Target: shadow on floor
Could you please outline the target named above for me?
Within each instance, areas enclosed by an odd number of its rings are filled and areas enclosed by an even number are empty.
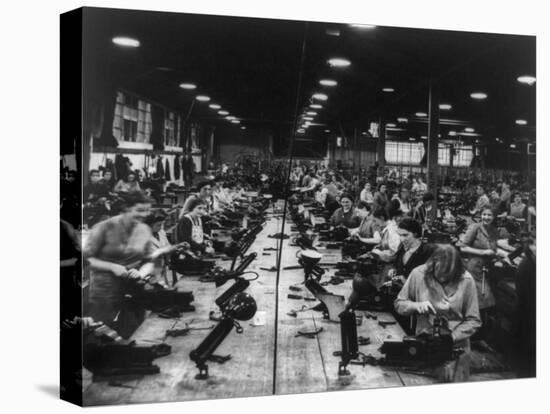
[[[37,386],[37,389],[47,395],[52,397],[56,399],[59,399],[59,387],[60,386],[51,384],[47,385],[46,384],[42,384]]]

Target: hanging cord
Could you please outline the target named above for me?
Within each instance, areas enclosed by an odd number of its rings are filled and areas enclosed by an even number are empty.
[[[289,149],[288,166],[284,190],[285,198],[284,202],[282,224],[281,233],[284,233],[288,201],[287,193],[289,188],[289,182],[292,169],[293,151],[298,117],[300,98],[305,61],[308,26],[307,21],[305,24],[304,35],[302,45],[299,74],[296,92],[296,102]],[[276,392],[277,355],[278,319],[278,315],[279,309],[278,305],[279,293],[279,286],[281,266],[282,250],[284,239],[281,237],[279,241],[277,263],[276,269],[275,300],[275,326],[274,343],[273,388],[273,396]]]

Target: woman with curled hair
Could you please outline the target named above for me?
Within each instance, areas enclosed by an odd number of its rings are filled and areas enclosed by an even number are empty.
[[[436,315],[443,323],[442,334],[450,335],[455,346],[463,348],[465,352],[455,361],[448,362],[437,368],[436,373],[440,380],[454,382],[467,380],[469,376],[469,359],[470,343],[469,339],[481,325],[475,281],[466,269],[458,250],[453,245],[439,245],[425,264],[414,269],[394,302],[395,310],[401,315],[417,314],[416,335],[432,333],[434,321]]]

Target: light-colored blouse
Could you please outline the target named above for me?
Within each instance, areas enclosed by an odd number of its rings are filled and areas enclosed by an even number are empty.
[[[422,265],[415,268],[411,273],[397,297],[394,303],[396,311],[402,315],[411,315],[415,312],[414,302],[420,302],[429,301],[439,315],[446,319],[454,341],[459,346],[469,346],[469,338],[481,325],[475,281],[467,270],[456,283],[443,286],[437,281],[428,281],[426,274],[426,265]],[[426,314],[417,316],[416,334],[431,330],[433,326],[434,315]]]

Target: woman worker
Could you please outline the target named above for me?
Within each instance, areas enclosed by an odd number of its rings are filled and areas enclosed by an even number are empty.
[[[124,296],[131,288],[130,280],[142,279],[152,274],[153,264],[149,259],[153,251],[151,240],[152,234],[150,228],[142,222],[149,214],[152,201],[139,192],[123,195],[124,202],[123,213],[95,225],[92,229],[84,247],[83,257],[88,260],[90,267],[89,305],[85,314],[103,322],[114,329],[119,329],[116,323],[115,318],[121,307]]]
[[[378,245],[381,239],[380,232],[381,228],[379,226],[375,221],[372,215],[369,214],[370,207],[365,201],[360,201],[357,206],[357,213],[361,219],[361,222],[358,228],[350,231],[351,236],[355,238],[365,244],[370,245]]]
[[[465,260],[467,270],[471,273],[476,282],[479,306],[479,308],[485,315],[485,310],[495,305],[495,299],[487,275],[491,260],[497,256],[497,249],[498,229],[493,225],[494,219],[493,211],[488,206],[481,210],[481,222],[471,224],[463,238],[458,244]]]
[[[404,218],[398,223],[397,232],[400,238],[400,245],[397,251],[393,268],[388,274],[392,279],[404,283],[409,276],[413,269],[421,265],[425,264],[434,251],[433,247],[422,242],[421,238],[422,234],[422,227],[416,220],[409,218]]]
[[[144,222],[150,227],[152,234],[151,242],[153,246],[153,252],[150,257],[154,264],[154,274],[157,282],[166,286],[170,286],[167,275],[168,256],[179,249],[189,248],[189,243],[184,242],[174,245],[170,243],[166,234],[163,228],[163,224],[166,218],[166,214],[162,210],[152,214],[145,218]]]
[[[190,246],[191,251],[196,254],[200,254],[205,253],[209,254],[213,253],[212,243],[208,240],[204,233],[202,219],[207,213],[207,206],[205,201],[201,198],[196,197],[185,204],[188,206],[188,212],[181,217],[176,228],[176,240],[178,243],[187,242]]]
[[[450,382],[466,381],[469,377],[470,353],[470,343],[469,339],[481,325],[475,283],[473,278],[465,269],[464,264],[457,249],[451,245],[439,245],[426,264],[414,269],[405,283],[394,303],[397,313],[401,315],[417,315],[416,335],[433,333],[434,321],[436,317],[442,322],[441,335],[449,334],[454,346],[461,347],[465,351],[457,360],[445,363],[441,366],[436,368],[435,373],[441,381]]]
[[[136,174],[131,171],[127,175],[127,179],[120,179],[115,186],[113,191],[117,193],[127,193],[138,192],[141,190],[138,182],[136,178]]]
[[[358,228],[361,222],[361,219],[357,213],[356,209],[352,206],[354,201],[352,196],[347,193],[343,193],[340,199],[341,208],[336,209],[330,218],[330,224],[333,226],[344,226],[349,229]]]

